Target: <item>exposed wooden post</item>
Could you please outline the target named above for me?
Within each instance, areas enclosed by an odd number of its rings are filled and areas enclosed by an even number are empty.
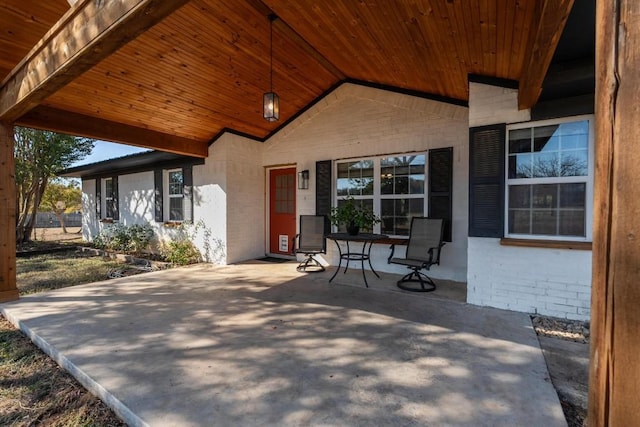
[[[0,302],[4,302],[18,299],[18,292],[16,284],[16,202],[14,148],[14,138],[13,125],[0,121]]]
[[[640,426],[640,413],[637,402],[640,390],[640,178],[638,174],[640,162],[640,110],[637,99],[640,87],[640,4],[635,0],[597,1],[596,20],[596,158],[591,329],[592,333],[588,426]]]

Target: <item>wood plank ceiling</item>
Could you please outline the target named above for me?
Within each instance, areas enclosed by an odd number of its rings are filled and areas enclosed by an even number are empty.
[[[226,128],[262,140],[341,81],[350,79],[464,101],[468,100],[468,74],[475,74],[519,81],[527,77],[528,59],[536,43],[545,42],[552,53],[563,28],[548,28],[538,22],[545,12],[544,4],[553,2],[498,0],[493,1],[419,0],[402,2],[325,0],[321,2],[290,0],[192,0],[185,5],[50,96],[15,122],[32,126],[180,152],[191,143],[203,148]],[[47,31],[69,8],[67,1],[3,0],[0,5],[0,79],[5,80],[12,70]],[[262,94],[269,90],[269,22],[267,17],[271,12],[278,16],[273,29],[273,88],[281,97],[281,120],[272,124],[262,119]],[[564,7],[552,12],[562,27],[573,1],[563,1]],[[541,88],[533,86],[534,99]],[[176,137],[185,144],[173,144]]]

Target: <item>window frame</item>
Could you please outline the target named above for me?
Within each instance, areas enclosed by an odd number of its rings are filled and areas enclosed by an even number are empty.
[[[332,182],[332,206],[337,206],[339,201],[351,197],[355,200],[373,200],[373,211],[376,216],[381,217],[382,204],[382,200],[387,200],[407,199],[412,198],[416,199],[423,198],[423,216],[427,216],[428,211],[429,165],[429,150],[416,151],[395,153],[347,158],[337,159],[333,161],[333,167],[336,172]],[[411,155],[424,155],[424,185],[422,194],[382,194],[380,180],[382,167],[380,162],[385,158],[409,156]],[[338,195],[338,164],[343,163],[350,163],[373,160],[373,193],[370,195]],[[379,223],[374,225],[372,233],[381,233],[383,224]],[[389,237],[398,238],[408,238],[408,235],[403,235],[389,234]],[[337,231],[337,227],[332,226],[332,230]]]
[[[507,125],[505,134],[504,173],[505,182],[504,187],[504,238],[516,239],[562,241],[592,242],[593,206],[594,167],[595,158],[594,153],[594,115],[590,114],[537,121],[525,122]],[[509,132],[515,130],[533,128],[576,122],[588,121],[588,141],[587,154],[588,158],[587,175],[583,176],[551,177],[514,178],[509,178]],[[572,183],[585,183],[585,236],[550,235],[513,233],[509,233],[509,190],[512,185],[568,184],[569,184]]]
[[[163,213],[164,222],[177,223],[181,223],[185,221],[185,200],[186,198],[184,192],[184,172],[183,168],[174,168],[172,169],[167,169],[163,170],[163,181],[164,186],[163,195],[166,201],[163,208],[164,212]],[[182,192],[179,194],[171,194],[170,189],[170,174],[174,172],[180,172],[182,176]],[[171,219],[171,198],[178,198],[182,199],[182,219]]]

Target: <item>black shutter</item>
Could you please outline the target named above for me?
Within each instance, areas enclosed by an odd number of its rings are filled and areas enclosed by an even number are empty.
[[[329,233],[330,229],[329,216],[331,212],[332,196],[332,161],[330,160],[316,162],[316,215],[325,215],[325,233]]]
[[[98,220],[102,219],[101,212],[101,180],[100,178],[96,178],[95,183],[96,181],[96,212]]]
[[[187,166],[183,167],[183,177],[184,211],[184,220],[188,221],[193,222],[194,218],[193,213],[193,184],[192,165]]]
[[[448,242],[452,242],[452,187],[453,165],[453,147],[434,149],[429,151],[429,160],[428,171],[429,175],[428,196],[428,216],[432,218],[444,219],[444,240]]]
[[[113,220],[119,220],[119,199],[118,180],[118,176],[114,176],[113,178],[112,176],[112,193],[113,215]]]
[[[504,237],[504,204],[505,166],[506,124],[501,124],[470,128],[469,198],[469,237]]]
[[[154,170],[154,181],[155,215],[155,222],[163,222],[163,174],[161,169],[156,169],[158,170]]]

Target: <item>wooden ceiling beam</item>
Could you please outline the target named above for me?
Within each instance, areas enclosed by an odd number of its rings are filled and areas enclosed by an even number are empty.
[[[77,3],[40,41],[14,69],[2,83],[0,89],[0,119],[10,122],[15,120],[105,58],[189,1],[190,0],[126,0],[98,2],[91,0],[82,0]]]
[[[539,10],[531,30],[525,62],[519,82],[519,109],[531,108],[537,101],[541,92],[544,79],[574,2],[574,0],[546,0],[539,6]]]
[[[42,129],[79,136],[110,141],[179,154],[205,158],[208,154],[208,141],[201,141],[180,137],[146,129],[114,122],[48,107],[42,106],[34,109],[18,119],[16,124],[23,126]]]

